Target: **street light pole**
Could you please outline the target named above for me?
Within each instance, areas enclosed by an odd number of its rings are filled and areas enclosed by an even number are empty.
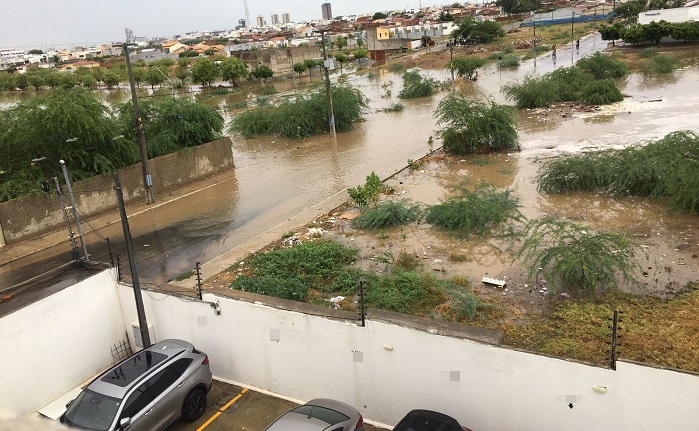
[[[148,158],[143,127],[142,116],[141,118],[138,96],[136,91],[136,87],[131,66],[127,42],[124,45],[124,53],[126,61],[127,71],[129,79],[133,105],[134,109],[134,116],[136,124],[137,136],[139,144],[141,160],[142,171],[146,201],[147,204],[152,204],[155,202],[153,197],[152,188],[152,178],[148,169]]]
[[[64,176],[67,188],[69,199],[71,206],[72,212],[75,220],[76,226],[82,247],[85,261],[89,263],[89,258],[79,219],[79,217],[75,203],[71,184],[67,170],[64,160],[59,160]],[[71,238],[74,247],[75,246],[74,239]]]
[[[574,34],[574,21],[575,13],[573,10],[572,14],[571,23],[571,61],[573,64],[574,60]]]
[[[321,29],[317,31],[321,34],[323,55],[324,61],[324,66],[326,85],[326,90],[328,105],[329,129],[331,134],[333,138],[336,137],[336,130],[335,125],[334,112],[332,102],[331,88],[328,67],[328,63],[324,36],[325,30]]]

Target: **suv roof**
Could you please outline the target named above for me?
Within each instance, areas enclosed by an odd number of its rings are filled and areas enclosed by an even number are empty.
[[[180,340],[167,339],[156,343],[147,348],[140,351],[112,367],[100,375],[85,388],[110,397],[122,398],[129,389],[155,370],[170,362],[171,359],[186,351],[194,351],[194,346],[187,342]]]

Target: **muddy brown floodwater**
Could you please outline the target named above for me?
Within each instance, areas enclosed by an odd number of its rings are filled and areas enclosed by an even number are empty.
[[[699,281],[699,217],[667,209],[662,202],[639,198],[622,198],[592,193],[549,195],[538,193],[536,186],[536,174],[542,162],[565,153],[577,153],[598,149],[621,148],[661,137],[676,130],[699,131],[696,113],[699,105],[699,90],[695,87],[699,79],[699,49],[695,48],[686,57],[680,70],[667,77],[649,78],[634,73],[621,84],[626,100],[615,105],[586,110],[574,105],[545,109],[520,111],[517,120],[522,151],[518,153],[454,157],[437,153],[425,159],[418,170],[404,170],[386,182],[398,191],[396,195],[385,199],[407,198],[428,205],[437,203],[446,198],[454,185],[486,180],[496,186],[512,188],[521,205],[520,210],[525,217],[533,218],[550,215],[571,220],[593,228],[628,234],[637,244],[640,288],[623,287],[638,293],[665,295],[676,291],[691,281]],[[357,214],[357,209],[341,208],[318,220],[328,231],[327,235],[346,245],[359,248],[359,266],[381,273],[386,269],[381,259],[404,252],[417,256],[425,269],[441,274],[468,277],[482,294],[500,297],[509,304],[508,318],[516,319],[528,313],[540,311],[554,295],[546,288],[546,280],[539,280],[539,287],[527,276],[528,268],[524,268],[506,252],[507,243],[491,239],[460,241],[423,223],[385,230],[380,233],[353,229],[349,220]],[[408,101],[408,110],[396,115],[416,119],[397,128],[388,126],[385,118],[365,130],[384,135],[386,140],[422,139],[429,127],[434,132],[434,123],[416,115],[435,109],[435,100]],[[500,74],[493,69],[486,69],[477,83],[460,83],[460,90],[468,94],[485,94],[502,101],[499,86],[523,74],[512,72]],[[505,290],[481,286],[482,276],[508,279]],[[395,95],[399,76],[392,74],[374,76],[375,87],[392,82]],[[555,65],[539,60],[541,72],[550,71]],[[446,79],[442,71],[426,71],[436,78]],[[234,275],[230,274],[214,283],[221,286]],[[523,69],[534,71],[533,64],[525,64]],[[342,137],[351,139],[353,132]]]

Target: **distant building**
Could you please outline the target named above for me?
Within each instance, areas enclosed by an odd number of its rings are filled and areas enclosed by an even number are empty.
[[[265,26],[265,21],[263,17],[261,16],[257,16],[256,21],[256,25],[257,27],[261,27]]]
[[[323,3],[321,6],[322,14],[322,18],[326,20],[328,20],[332,19],[332,14],[331,3]]]
[[[694,22],[699,21],[699,6],[694,6],[692,7],[685,7],[656,10],[651,10],[639,13],[638,18],[638,24],[646,25],[652,22],[658,22],[662,20],[671,23]]]
[[[272,25],[276,25],[279,24],[279,15],[277,14],[272,14],[271,17],[271,23]]]
[[[239,29],[248,27],[247,26],[247,23],[245,19],[239,19],[238,22],[238,26],[235,28]]]
[[[291,22],[290,13],[287,12],[282,14],[282,23],[285,24],[289,23]]]

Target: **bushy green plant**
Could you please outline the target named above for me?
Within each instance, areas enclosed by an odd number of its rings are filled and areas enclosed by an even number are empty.
[[[576,67],[568,67],[566,68],[560,68],[556,69],[548,75],[548,83],[557,90],[557,100],[564,101],[577,101],[582,99],[583,89],[595,80],[592,76],[581,69]]]
[[[515,112],[511,107],[498,104],[491,100],[483,101],[467,98],[460,94],[452,93],[440,101],[435,114],[437,118],[437,124],[445,126],[438,133],[443,141],[443,147],[447,152],[455,154],[483,153],[518,148],[518,135],[515,126]]]
[[[309,288],[325,292],[338,292],[349,293],[362,276],[362,272],[346,267],[356,259],[357,249],[348,249],[332,240],[322,240],[308,241],[289,248],[276,249],[253,256],[245,262],[250,269],[250,274],[238,276],[229,287],[233,289],[265,294],[278,297],[303,301],[307,299]]]
[[[616,289],[618,273],[628,282],[636,282],[634,271],[636,267],[634,256],[634,245],[623,235],[604,232],[593,232],[587,227],[570,222],[556,220],[552,218],[543,218],[529,221],[521,233],[524,240],[517,254],[517,258],[522,260],[530,269],[530,277],[534,277],[540,267],[544,278],[548,279],[551,287],[556,291],[567,289],[581,289],[593,296],[600,289]]]
[[[497,64],[497,68],[499,69],[516,68],[520,66],[520,64],[519,59],[515,56],[504,56]]]
[[[576,63],[576,67],[590,74],[593,78],[597,80],[622,78],[628,75],[628,70],[626,64],[613,56],[597,52],[592,55],[582,58]]]
[[[425,315],[430,314],[435,307],[446,300],[446,296],[440,287],[439,281],[431,275],[418,272],[407,271],[389,274],[379,278],[366,285],[365,301],[368,306],[396,312]]]
[[[502,87],[502,91],[509,99],[514,100],[518,108],[535,108],[548,107],[558,100],[558,86],[551,83],[550,79],[541,78],[537,78],[527,75],[524,79],[522,83],[515,82],[507,84]]]
[[[434,80],[423,76],[417,71],[408,71],[403,74],[403,87],[397,96],[404,99],[424,97],[433,95],[437,84]]]
[[[450,64],[446,67],[453,67],[454,71],[457,75],[457,76],[464,77],[469,80],[474,81],[477,77],[477,70],[486,64],[485,60],[477,57],[465,56],[454,57]]]
[[[618,102],[623,100],[623,95],[616,85],[610,78],[606,80],[593,81],[583,88],[581,99],[583,102],[589,105],[604,105]]]
[[[538,176],[538,187],[540,191],[551,193],[561,193],[579,190],[609,192],[620,195],[647,196],[654,199],[667,198],[667,202],[673,207],[699,214],[699,164],[699,137],[695,132],[681,131],[672,133],[659,140],[642,145],[615,151],[596,152],[574,157],[566,157],[546,163],[541,167]]]
[[[639,53],[639,57],[644,58],[651,58],[657,55],[658,55],[658,49],[655,47],[649,47],[644,49]]]
[[[426,221],[436,227],[450,231],[467,238],[473,235],[481,237],[491,228],[506,221],[520,218],[518,203],[511,190],[499,190],[486,183],[480,183],[473,191],[463,190],[461,195],[439,204],[428,207],[426,214]]]
[[[234,117],[229,127],[229,132],[246,137],[250,137],[262,134],[275,134],[290,138],[299,139],[314,135],[328,132],[328,121],[327,98],[324,88],[318,88],[309,95],[303,95],[281,101],[278,106],[264,106],[250,109],[242,112]],[[347,85],[332,85],[331,89],[336,130],[341,132],[351,130],[354,124],[362,119],[367,107],[367,100],[360,91]]]
[[[421,214],[421,209],[419,204],[413,203],[409,200],[406,199],[402,200],[390,200],[386,202],[378,204],[374,207],[366,210],[359,216],[352,221],[352,225],[359,228],[382,229],[401,225],[418,220]]]
[[[374,204],[377,202],[382,190],[383,185],[379,177],[373,172],[367,177],[364,186],[361,185],[354,188],[348,188],[348,193],[351,200],[357,205],[361,207],[367,206],[371,203]]]
[[[680,63],[678,59],[674,57],[667,55],[659,54],[652,57],[647,61],[643,64],[642,69],[645,74],[668,74],[673,72],[676,70]]]

